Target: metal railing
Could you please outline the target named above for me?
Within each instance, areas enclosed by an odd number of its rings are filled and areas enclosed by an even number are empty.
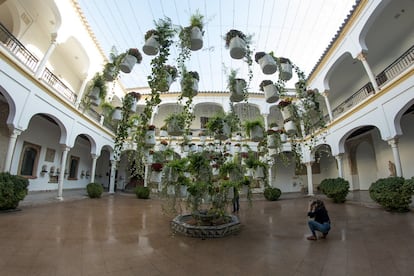
[[[384,69],[383,71],[376,76],[376,80],[379,87],[383,86],[385,84],[399,75],[407,68],[414,64],[414,44],[404,53],[391,64]],[[363,101],[375,91],[371,82],[369,82],[348,98],[332,110],[333,116],[335,118],[353,108],[354,106]]]
[[[34,72],[38,66],[39,60],[16,38],[5,28],[5,26],[0,23],[0,40],[5,46],[14,56],[18,58],[20,62]]]
[[[77,99],[77,95],[70,89],[55,75],[47,68],[44,70],[41,78],[58,92],[62,95],[72,103],[74,104],[75,103]]]

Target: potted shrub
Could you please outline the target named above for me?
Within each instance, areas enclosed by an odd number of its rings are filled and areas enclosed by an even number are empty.
[[[246,134],[252,141],[256,142],[260,142],[264,137],[264,124],[262,120],[258,119],[258,120],[249,121],[245,121],[244,123],[244,127],[246,132]]]
[[[249,41],[248,40],[247,36],[240,31],[239,30],[231,29],[231,30],[227,32],[224,39],[225,39],[225,47],[230,50],[230,56],[235,59],[241,59],[245,57],[247,52],[246,48]]]
[[[198,72],[194,71],[184,71],[182,77],[181,84],[182,96],[191,98],[197,95],[198,93],[198,88],[199,76]]]
[[[201,15],[198,11],[190,17],[190,25],[181,29],[179,36],[181,40],[181,43],[182,47],[186,47],[193,51],[197,51],[203,47],[203,36],[204,32],[203,30],[204,24],[203,20],[205,16]]]
[[[90,198],[100,198],[103,192],[103,188],[101,184],[99,183],[88,183],[86,187],[87,193]]]
[[[111,52],[109,58],[111,60],[104,65],[103,76],[104,77],[106,81],[113,81],[118,77],[120,70],[119,65],[125,55],[126,54],[122,54],[118,55],[116,50],[114,46],[111,50]]]
[[[237,71],[235,70],[231,70],[230,74],[229,74],[227,86],[230,92],[230,101],[233,102],[239,102],[245,99],[247,84],[245,80],[240,78],[236,78]]]
[[[277,70],[277,64],[274,58],[270,55],[264,52],[256,52],[255,57],[255,61],[259,64],[261,68],[263,73],[269,75],[275,73]]]
[[[260,84],[260,90],[264,92],[266,101],[268,103],[274,103],[278,101],[279,99],[279,92],[277,88],[273,83],[271,80],[263,80]]]
[[[130,97],[131,101],[130,111],[132,112],[136,112],[136,110],[137,104],[141,97],[141,94],[137,92],[130,92],[126,95],[129,97]]]
[[[158,86],[158,90],[161,92],[165,92],[169,91],[169,89],[173,81],[174,82],[176,80],[178,72],[177,71],[176,67],[169,65],[165,65],[164,68],[165,73],[166,71],[166,76],[165,80],[161,81]]]
[[[329,179],[323,179],[319,186],[320,191],[326,195],[327,197],[332,199],[336,203],[344,203],[349,192],[349,182],[342,178],[338,177],[339,178]]]
[[[176,114],[170,114],[164,121],[167,126],[167,130],[169,135],[174,136],[179,136],[183,134],[185,126],[185,116],[183,113],[180,113]]]
[[[136,188],[135,186],[134,192],[136,195],[138,199],[149,199],[150,193],[150,189],[147,187],[141,186],[137,186]]]
[[[123,58],[119,66],[121,71],[125,73],[130,73],[136,63],[140,64],[142,60],[142,56],[141,54],[137,48],[130,48],[126,53],[126,54]]]
[[[414,193],[414,178],[408,179],[407,180],[401,177],[390,177],[386,178],[378,179],[376,182],[372,183],[369,189],[369,193],[371,198],[382,206],[388,211],[395,212],[404,212],[409,211],[409,207]]]
[[[158,41],[158,34],[157,30],[153,29],[151,29],[147,31],[144,38],[145,38],[145,43],[143,47],[143,52],[147,55],[154,56],[152,55],[157,55],[160,45]]]
[[[91,104],[97,106],[100,104],[101,100],[105,100],[107,93],[107,88],[105,79],[102,74],[98,73],[96,73],[91,82],[89,89],[88,97],[90,98],[91,102]]]
[[[20,201],[24,199],[28,192],[28,187],[29,183],[28,179],[22,177],[17,175],[12,175],[7,172],[2,172],[0,175],[0,210],[12,210],[17,208]]]
[[[276,201],[281,195],[281,190],[279,188],[267,186],[264,190],[264,196],[267,200],[272,201]]]
[[[225,119],[225,115],[223,114],[217,114],[216,116],[209,118],[208,123],[207,121],[206,127],[208,130],[216,139],[225,140],[229,138],[231,134],[231,128]]]

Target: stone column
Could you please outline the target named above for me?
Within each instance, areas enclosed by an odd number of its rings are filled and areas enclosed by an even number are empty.
[[[358,53],[357,59],[361,61],[363,65],[374,88],[375,92],[375,93],[379,92],[379,88],[376,81],[375,77],[366,59],[366,56],[367,54],[363,52],[362,51],[359,55]]]
[[[96,154],[92,154],[92,162],[91,177],[91,183],[95,182],[95,177],[96,167],[96,163],[98,156]]]
[[[57,33],[52,33],[51,36],[51,42],[45,54],[40,62],[40,63],[35,73],[35,76],[37,79],[41,78],[43,72],[46,66],[46,64],[57,45],[57,39],[56,41],[57,35]]]
[[[322,93],[322,94],[324,98],[328,113],[331,123],[333,120],[333,115],[332,111],[328,97],[328,90],[327,90]]]
[[[343,178],[344,178],[343,175],[343,170],[342,166],[343,154],[339,154],[335,156],[336,162],[337,160],[338,172],[338,177]]]
[[[67,159],[67,155],[70,149],[71,148],[66,145],[62,145],[62,151],[63,149],[61,160],[60,170],[58,182],[58,192],[57,199],[62,200],[63,200],[63,183],[65,175],[66,165]]]
[[[80,88],[78,92],[75,104],[75,107],[78,109],[82,100],[84,93],[85,95],[86,90],[86,86],[88,82],[89,79],[87,74],[85,74]]]
[[[117,161],[115,160],[111,160],[111,164],[110,177],[109,190],[109,194],[114,194],[115,178],[115,174]]]
[[[396,137],[393,138],[387,141],[388,143],[391,147],[394,159],[395,165],[395,170],[396,176],[400,177],[404,177],[403,176],[400,157],[398,145],[398,138]]]
[[[264,119],[264,124],[265,130],[264,130],[265,132],[268,128],[268,115],[270,114],[266,113],[263,113],[262,115]]]
[[[306,162],[307,175],[308,185],[308,195],[310,195],[310,196],[314,195],[313,191],[313,187],[312,172],[312,162]]]
[[[22,131],[21,130],[13,129],[10,135],[8,147],[7,149],[5,162],[4,167],[4,172],[10,172],[11,168],[11,163],[13,156],[15,146],[17,141],[17,137],[20,135]]]

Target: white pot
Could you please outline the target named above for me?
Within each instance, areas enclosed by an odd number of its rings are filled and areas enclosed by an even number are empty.
[[[137,62],[137,58],[134,56],[128,54],[124,57],[119,66],[121,71],[125,73],[130,73],[132,70],[134,66]]]
[[[254,126],[250,131],[250,139],[255,142],[259,142],[259,141],[263,140],[264,136],[263,129],[261,126]]]
[[[233,151],[235,153],[239,153],[241,150],[241,146],[234,146]]]
[[[191,30],[191,38],[190,36],[191,42],[190,48],[192,51],[196,51],[202,48],[203,46],[203,38],[201,30],[197,27],[193,27]]]
[[[221,133],[220,133],[216,135],[215,134],[215,139],[221,140],[225,140],[229,138],[231,134],[231,129],[229,125],[225,122],[223,124],[223,129],[222,127]]]
[[[116,121],[120,121],[122,118],[122,109],[117,109],[119,108],[115,109],[112,115],[112,120]]]
[[[88,96],[90,96],[88,97],[92,100],[96,100],[100,99],[100,89],[97,87],[93,87],[91,91]]]
[[[172,76],[168,73],[167,74],[165,86],[161,86],[160,84],[159,88],[160,92],[165,92],[169,91],[169,89],[173,81],[173,80]]]
[[[278,101],[279,99],[278,91],[276,86],[273,84],[269,84],[271,85],[264,86],[263,88],[267,104],[268,103],[274,103]]]
[[[131,109],[130,107],[131,112],[135,113],[136,112],[137,104],[137,100],[134,98],[131,104]]]
[[[254,172],[253,176],[255,180],[256,179],[263,179],[265,177],[264,172],[264,168],[262,166],[258,166]]]
[[[150,182],[159,183],[161,182],[162,174],[162,172],[155,171],[151,171]]]
[[[152,35],[151,37],[147,39],[143,47],[143,52],[148,55],[155,55],[158,53],[160,44],[159,43],[157,39],[158,38],[156,35]]]
[[[96,99],[91,99],[90,103],[94,106],[99,106],[101,102],[101,100],[99,97],[98,99],[94,100]]]
[[[258,62],[261,68],[263,73],[269,75],[275,73],[277,70],[277,64],[273,57],[271,55],[267,54],[266,53],[263,57],[258,60]]]
[[[152,154],[148,154],[146,157],[146,163],[149,164],[153,163],[153,155]]]
[[[247,51],[246,48],[246,44],[244,40],[237,36],[231,39],[229,44],[230,56],[235,59],[241,59],[245,57]]]
[[[145,144],[148,146],[152,146],[156,144],[155,135],[155,130],[147,130],[145,136]]]
[[[286,81],[290,80],[292,77],[292,65],[289,63],[281,63],[281,70],[279,74],[279,78]]]
[[[235,102],[239,102],[243,100],[244,100],[244,90],[246,86],[246,81],[243,79],[236,79],[235,82],[235,86],[233,91],[231,91],[230,101]]]
[[[206,140],[206,136],[202,135],[204,136],[199,136],[201,144],[202,142],[203,144]]]
[[[199,81],[195,78],[193,78],[192,96],[194,97],[195,96],[198,94],[198,83]],[[189,97],[191,96],[187,93],[182,93],[182,96],[185,97]],[[183,89],[183,84],[181,81],[181,86]]]
[[[280,110],[282,114],[283,120],[287,120],[291,118],[292,116],[292,115],[291,111],[289,107],[285,107],[281,109]]]
[[[287,141],[287,135],[285,133],[281,133],[280,135],[280,139],[282,143],[288,142]]]
[[[291,135],[295,133],[296,133],[296,127],[293,121],[291,120],[284,123],[284,128],[287,134]]]
[[[168,137],[168,132],[165,130],[160,130],[159,135],[161,137]]]
[[[276,148],[276,146],[275,139],[276,139],[274,135],[268,135],[267,138],[267,146],[269,149]]]

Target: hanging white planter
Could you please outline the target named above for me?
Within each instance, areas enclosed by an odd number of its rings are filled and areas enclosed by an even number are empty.
[[[110,67],[106,70],[104,70],[103,76],[105,80],[110,82],[114,81],[117,76],[117,74],[115,66],[112,66]]]
[[[180,188],[181,197],[186,197],[187,195],[187,186],[185,185],[181,185]]]
[[[183,134],[183,130],[181,126],[179,124],[177,120],[178,119],[173,118],[167,125],[167,130],[169,135],[174,136],[181,136]]]
[[[137,62],[137,58],[135,56],[127,54],[122,60],[119,66],[120,70],[125,73],[130,73],[132,70],[134,66]]]
[[[92,100],[96,100],[100,99],[100,88],[98,87],[93,87],[91,91],[88,96],[90,96],[88,97]]]
[[[145,136],[145,142],[146,146],[154,146],[156,144],[155,135],[155,130],[147,130]]]
[[[137,104],[138,101],[134,98],[132,101],[130,109],[130,111],[134,113],[136,112]]]
[[[190,38],[191,42],[190,48],[192,51],[196,51],[202,48],[203,46],[203,40],[202,31],[198,28],[200,27],[193,27],[191,30],[191,34]]]
[[[146,162],[147,164],[151,164],[153,161],[153,154],[148,154],[146,157]]]
[[[192,93],[192,95],[193,97],[197,95],[198,93],[198,83],[199,81],[195,78],[193,78]],[[181,80],[182,96],[185,97],[189,97],[191,96],[188,91],[184,92],[184,86],[182,81]]]
[[[263,87],[264,92],[267,104],[268,103],[274,103],[278,101],[279,99],[278,90],[276,86],[277,85],[271,84],[268,85]]]
[[[145,42],[144,46],[143,47],[143,52],[147,55],[151,55],[149,56],[155,55],[158,53],[160,44],[159,43],[157,39],[158,39],[158,36],[154,35],[151,35]]]
[[[161,137],[168,137],[168,132],[165,130],[160,130],[159,135]]]
[[[246,48],[246,44],[244,40],[238,36],[236,36],[231,39],[229,44],[230,56],[235,59],[241,59],[245,57],[247,51]]]
[[[165,85],[161,86],[160,84],[159,89],[160,92],[165,92],[169,91],[171,85],[173,81],[173,80],[172,76],[168,73],[167,73]]]
[[[265,176],[264,172],[264,168],[262,166],[258,166],[255,170],[253,176],[253,178],[257,180],[259,179],[263,179]]]
[[[253,126],[250,131],[250,139],[254,142],[260,142],[264,137],[263,128],[259,125],[255,125],[257,126]]]
[[[287,134],[290,135],[295,134],[297,129],[296,128],[296,127],[293,121],[291,120],[284,122],[284,128]]]
[[[231,134],[231,129],[227,122],[223,122],[223,125],[221,131],[220,131],[215,135],[215,139],[221,140],[225,140],[229,138]]]
[[[122,109],[118,108],[116,108],[113,113],[112,116],[112,120],[116,121],[120,121],[122,118]]]
[[[285,133],[281,133],[280,135],[280,139],[282,143],[288,142],[287,141],[287,135]]]
[[[231,102],[239,102],[243,100],[244,100],[244,90],[246,86],[246,81],[243,79],[235,79],[235,84],[234,88],[231,92],[230,99]]]
[[[202,136],[199,136],[201,144],[202,142],[203,144],[206,140],[206,136],[205,135],[200,135]]]
[[[258,60],[258,62],[261,68],[263,73],[269,75],[275,73],[277,70],[277,64],[273,57],[271,55],[267,54],[266,53],[263,57]]]
[[[287,62],[288,63],[281,63],[281,70],[279,74],[279,78],[285,81],[287,81],[291,79],[292,77],[292,66],[291,64]]]
[[[281,108],[280,110],[282,114],[283,120],[287,120],[291,118],[292,117],[292,113],[289,107],[283,107],[285,108]]]
[[[96,99],[91,99],[90,104],[91,102],[91,105],[95,106],[99,106],[101,102],[101,100],[99,97],[98,99],[94,100]]]
[[[275,135],[268,135],[267,138],[267,146],[269,149],[276,148],[276,139]]]

